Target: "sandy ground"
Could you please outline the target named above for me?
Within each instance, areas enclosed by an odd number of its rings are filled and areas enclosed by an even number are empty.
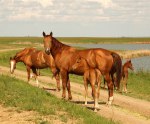
[[[105,103],[107,102],[108,94],[107,90],[101,90],[100,93],[100,101],[99,99],[100,110],[96,113],[102,116],[113,120],[122,124],[150,124],[150,102],[143,100],[133,98],[119,94],[114,93],[114,100],[113,105],[108,107]],[[91,113],[93,110],[93,101],[90,95],[91,93],[91,88],[89,88],[89,95],[88,102],[88,106],[85,106],[84,103],[84,96],[83,98],[84,92],[84,85],[72,82],[71,83],[71,88],[73,99],[71,102],[82,105],[82,106],[92,110]],[[62,92],[58,92],[54,90],[50,90],[50,89],[54,89],[56,88],[55,84],[56,86],[55,80],[50,77],[43,76],[39,76],[40,85],[39,88],[43,88],[43,87],[47,89],[47,91],[53,94],[59,98],[61,98],[61,96]],[[25,71],[23,71],[15,70],[14,76],[17,78],[27,81],[27,75]],[[9,73],[9,68],[7,67],[0,66],[0,73],[11,75]],[[30,84],[36,86],[36,84],[33,79]],[[49,83],[53,84],[50,87]],[[1,114],[1,110],[0,108],[0,112]],[[7,121],[7,117],[6,115],[6,119]],[[1,121],[1,116],[0,119]]]

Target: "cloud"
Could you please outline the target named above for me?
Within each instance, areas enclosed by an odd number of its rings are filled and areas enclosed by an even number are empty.
[[[112,2],[112,0],[84,0],[87,1],[92,2],[96,2],[100,4],[102,4],[100,5],[104,8],[111,8],[116,7],[115,3]]]
[[[51,0],[21,0],[26,3],[30,3],[35,2],[36,4],[36,2],[40,4],[41,6],[45,8],[45,7],[52,6],[53,5],[53,1]]]
[[[1,6],[0,11],[0,21],[48,21],[55,22],[59,21],[70,22],[68,21],[75,22],[89,22],[110,21],[121,21],[144,20],[145,18],[149,20],[150,16],[150,1],[146,0],[141,1],[133,0],[127,0],[125,1],[119,0],[73,0],[75,1],[69,0],[21,0],[1,0],[0,2]]]

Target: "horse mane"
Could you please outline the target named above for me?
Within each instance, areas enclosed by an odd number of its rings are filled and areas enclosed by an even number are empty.
[[[131,60],[128,60],[123,64],[123,69],[127,64],[131,63]]]
[[[24,50],[17,52],[15,56],[13,57],[17,62],[21,56],[22,58],[22,54],[24,53],[22,53],[26,48]]]
[[[58,41],[56,38],[52,37],[52,47],[53,45],[52,50],[52,54],[56,54],[57,52],[61,52],[62,50],[66,48],[70,48],[72,46],[69,46]]]
[[[63,42],[59,42],[56,38],[52,37],[53,41],[52,39],[52,45],[53,43],[54,47],[60,48],[65,47],[71,47],[67,45],[62,43]]]
[[[28,53],[32,50],[35,50],[35,48],[26,48],[16,53],[16,55],[12,58],[15,59],[17,61],[19,61],[22,56],[27,54]]]

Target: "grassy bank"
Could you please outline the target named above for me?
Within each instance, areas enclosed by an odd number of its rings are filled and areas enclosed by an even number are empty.
[[[76,123],[80,124],[84,123],[85,124],[89,124],[93,123],[95,124],[102,123],[109,124],[113,124],[114,122],[108,120],[97,115],[93,112],[85,108],[67,101],[59,99],[47,92],[43,90],[32,86],[28,84],[27,83],[8,76],[2,75],[0,75],[0,89],[1,87],[0,94],[0,103],[6,106],[17,107],[18,110],[35,111],[45,116],[48,115],[55,115],[59,116],[59,119],[64,122],[68,122],[70,120],[74,119]]]
[[[127,85],[129,93],[126,94],[126,95],[138,98],[143,99],[150,101],[150,72],[147,72],[139,71],[135,73],[130,73],[129,76],[128,83],[128,87]]]

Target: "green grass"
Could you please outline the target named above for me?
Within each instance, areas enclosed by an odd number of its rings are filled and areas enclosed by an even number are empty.
[[[1,87],[0,94],[0,103],[6,106],[16,107],[21,110],[32,111],[36,111],[43,115],[56,115],[58,111],[65,112],[65,115],[67,116],[63,116],[61,119],[66,122],[68,118],[69,119],[74,118],[77,120],[77,123],[91,124],[92,123],[96,124],[101,123],[109,124],[113,124],[114,122],[111,121],[101,117],[97,115],[93,112],[84,107],[77,105],[68,101],[59,99],[47,92],[43,90],[32,86],[23,81],[19,80],[15,78],[3,75],[0,75],[0,89]]]
[[[144,99],[150,101],[150,72],[147,72],[139,71],[135,73],[130,73],[128,81],[128,86],[127,86],[129,91],[130,92],[126,94],[129,96],[135,97],[137,98]]]

